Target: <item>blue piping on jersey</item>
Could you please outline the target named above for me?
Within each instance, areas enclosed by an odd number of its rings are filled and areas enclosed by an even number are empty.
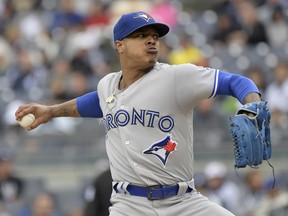
[[[219,70],[217,69],[214,76],[214,84],[213,89],[211,95],[207,98],[212,98],[216,96],[216,94],[218,87],[218,82]]]

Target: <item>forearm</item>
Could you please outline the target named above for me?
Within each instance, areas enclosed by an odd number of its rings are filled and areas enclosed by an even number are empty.
[[[35,118],[35,121],[26,129],[31,130],[37,127],[42,124],[49,122],[52,119],[58,117],[80,117],[80,115],[77,109],[76,99],[74,99],[64,103],[56,105],[51,106],[43,105],[35,103],[26,104],[19,107],[15,114],[16,120],[18,121],[22,119],[25,115],[30,114],[34,114]]]
[[[261,98],[259,94],[255,92],[251,92],[253,93],[248,93],[250,94],[246,95],[243,101],[243,104],[254,102],[259,101],[261,101]]]
[[[59,104],[51,106],[50,107],[51,114],[53,118],[60,117],[80,117],[80,115],[77,108],[77,105],[76,100],[78,99],[75,99]]]

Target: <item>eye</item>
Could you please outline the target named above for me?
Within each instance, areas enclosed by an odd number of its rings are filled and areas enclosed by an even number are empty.
[[[159,36],[160,35],[157,34],[153,35],[153,38],[156,40],[160,39],[159,38]]]
[[[139,39],[140,38],[144,38],[146,36],[143,34],[138,34]]]

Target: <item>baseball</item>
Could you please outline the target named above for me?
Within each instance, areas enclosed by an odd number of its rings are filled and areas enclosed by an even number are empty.
[[[35,116],[33,114],[30,114],[26,115],[19,121],[18,122],[21,127],[26,128],[30,126],[35,120]]]

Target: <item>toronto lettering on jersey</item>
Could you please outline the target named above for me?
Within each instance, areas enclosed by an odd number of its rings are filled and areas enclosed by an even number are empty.
[[[170,116],[162,116],[161,117],[160,112],[150,110],[140,109],[138,112],[134,107],[131,114],[127,111],[122,109],[118,110],[115,114],[108,113],[105,117],[105,122],[107,129],[108,130],[120,127],[124,127],[129,124],[130,125],[138,125],[140,124],[145,127],[152,127],[150,128],[158,127],[161,131],[165,132],[169,132],[173,129],[174,125],[174,121],[172,117]]]

